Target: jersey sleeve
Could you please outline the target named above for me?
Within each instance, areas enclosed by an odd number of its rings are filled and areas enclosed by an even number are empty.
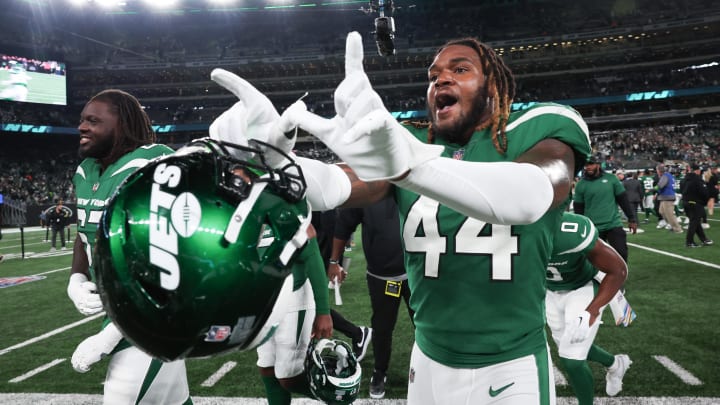
[[[325,270],[323,259],[320,252],[318,243],[316,238],[311,238],[301,252],[296,266],[303,266],[306,276],[310,282],[314,297],[316,308],[316,313],[320,315],[326,315],[330,313],[330,308],[327,285],[328,281]]]
[[[510,132],[515,128],[522,125],[526,126],[524,133],[533,135],[526,138],[525,142],[536,142],[543,139],[557,139],[568,145],[575,151],[576,159],[576,171],[582,168],[591,155],[591,149],[588,126],[579,113],[571,107],[553,103],[540,103],[523,112],[506,127],[506,131]],[[530,148],[530,144],[522,147],[525,151]]]

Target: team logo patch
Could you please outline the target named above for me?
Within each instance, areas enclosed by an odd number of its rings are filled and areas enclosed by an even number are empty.
[[[414,368],[412,366],[409,371],[409,375],[408,377],[409,383],[413,383],[414,382],[415,372]]]
[[[14,277],[0,278],[0,288],[10,287],[34,281],[41,280],[47,278],[44,276],[24,276],[22,277]]]
[[[182,192],[174,201],[171,208],[171,220],[173,227],[178,234],[183,237],[190,237],[198,229],[202,215],[202,210],[199,201],[194,194],[187,192]]]
[[[207,342],[221,342],[226,340],[231,334],[231,330],[230,326],[218,326],[212,325],[208,331],[204,340]]]

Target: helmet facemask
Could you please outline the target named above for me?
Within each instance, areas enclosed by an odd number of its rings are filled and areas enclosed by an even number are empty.
[[[175,360],[187,357],[206,357],[234,350],[250,350],[266,339],[274,329],[270,319],[286,277],[290,274],[296,253],[305,244],[310,216],[309,206],[303,198],[305,185],[301,170],[289,157],[281,168],[273,168],[266,164],[266,152],[282,153],[258,142],[245,147],[200,138],[174,154],[153,160],[128,177],[107,204],[98,228],[96,248],[93,257],[98,286],[105,309],[126,338],[150,355],[165,360]]]

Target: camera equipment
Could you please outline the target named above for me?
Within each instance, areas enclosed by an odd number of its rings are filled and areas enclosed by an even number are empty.
[[[395,54],[394,38],[395,34],[394,18],[390,17],[379,17],[375,19],[375,38],[379,54],[383,56],[388,56]]]

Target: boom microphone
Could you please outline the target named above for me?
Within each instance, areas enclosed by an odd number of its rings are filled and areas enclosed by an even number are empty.
[[[395,26],[393,17],[387,17],[383,16],[375,19],[375,29],[374,33],[378,51],[381,56],[390,56],[395,54],[394,38],[395,34]]]

